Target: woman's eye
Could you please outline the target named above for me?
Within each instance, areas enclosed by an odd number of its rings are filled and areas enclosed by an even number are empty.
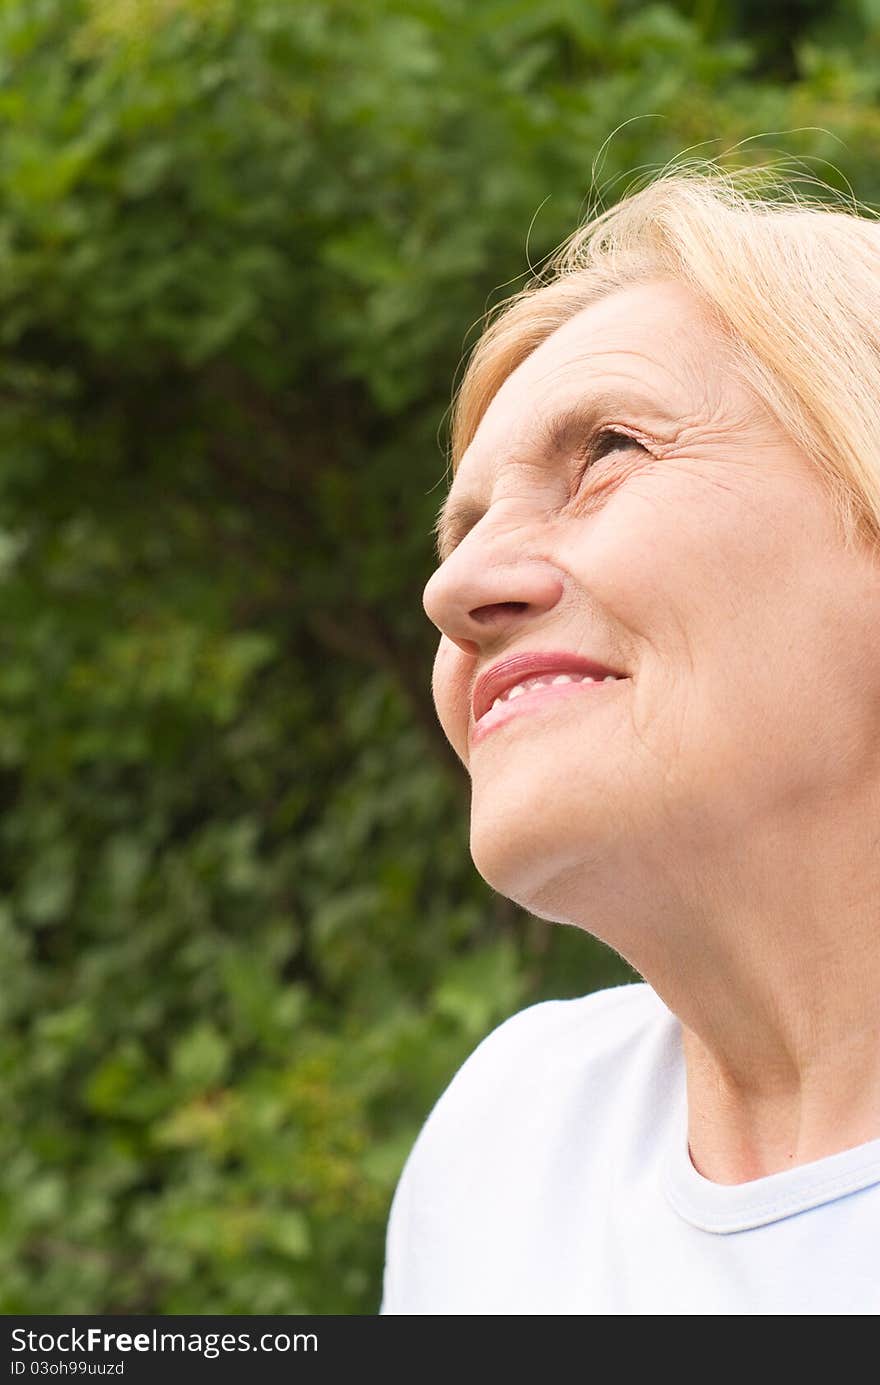
[[[581,462],[573,493],[578,493],[585,479],[596,464],[606,457],[618,451],[636,449],[646,453],[645,446],[628,434],[611,428],[604,428],[596,432],[589,438],[586,446],[581,453]]]
[[[591,465],[603,457],[616,450],[623,448],[640,448],[641,444],[629,435],[612,429],[602,429],[593,436],[587,449],[586,458],[587,464]]]

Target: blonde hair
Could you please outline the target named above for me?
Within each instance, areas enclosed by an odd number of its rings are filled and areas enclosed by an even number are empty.
[[[846,543],[880,540],[880,230],[870,210],[852,201],[843,209],[802,193],[767,169],[722,170],[712,163],[667,170],[575,231],[526,287],[495,307],[469,361],[453,405],[450,460],[454,472],[494,394],[518,365],[557,328],[593,301],[617,289],[659,279],[683,282],[697,293],[729,336],[741,375],[815,464],[827,488]]]

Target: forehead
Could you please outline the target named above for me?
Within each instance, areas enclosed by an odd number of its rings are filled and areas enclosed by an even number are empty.
[[[637,402],[649,423],[653,422],[672,437],[675,423],[695,411],[714,412],[710,398],[723,379],[724,339],[697,298],[684,284],[658,282],[620,289],[592,303],[557,329],[508,376],[490,403],[456,474],[462,483],[522,445],[528,450],[534,435],[558,411],[599,391],[613,414],[615,398],[623,409]]]

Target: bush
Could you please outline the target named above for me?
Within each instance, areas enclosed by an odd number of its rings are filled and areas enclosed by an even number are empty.
[[[6,1313],[375,1313],[389,1197],[416,1130],[451,1074],[487,1030],[523,1004],[625,979],[625,964],[587,937],[528,919],[478,880],[467,855],[467,787],[436,723],[429,688],[433,640],[419,598],[432,564],[429,535],[443,487],[442,427],[453,377],[483,310],[572,229],[597,181],[611,200],[631,171],[664,163],[692,145],[744,161],[767,155],[755,131],[806,127],[785,142],[825,176],[872,196],[876,183],[878,41],[861,9],[838,6],[833,28],[805,6],[793,39],[738,8],[659,5],[445,0],[10,0],[0,10],[0,431],[0,640],[0,950],[4,966],[0,1152],[0,1310]]]

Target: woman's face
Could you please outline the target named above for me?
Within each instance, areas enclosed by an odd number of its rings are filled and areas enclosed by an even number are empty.
[[[472,777],[471,848],[477,869],[493,887],[538,915],[593,926],[612,909],[623,881],[667,879],[686,891],[706,870],[821,816],[878,771],[880,704],[880,584],[870,554],[846,552],[810,463],[734,373],[724,339],[684,285],[661,282],[617,291],[582,310],[521,363],[494,397],[458,469],[447,503],[450,551],[425,587],[424,609],[441,632],[432,684],[442,728]],[[471,700],[477,679],[500,662],[522,655],[545,657],[558,677],[568,660],[588,659],[626,677],[595,683],[565,683],[524,695],[477,727]],[[585,470],[591,437],[597,444],[594,462]]]

